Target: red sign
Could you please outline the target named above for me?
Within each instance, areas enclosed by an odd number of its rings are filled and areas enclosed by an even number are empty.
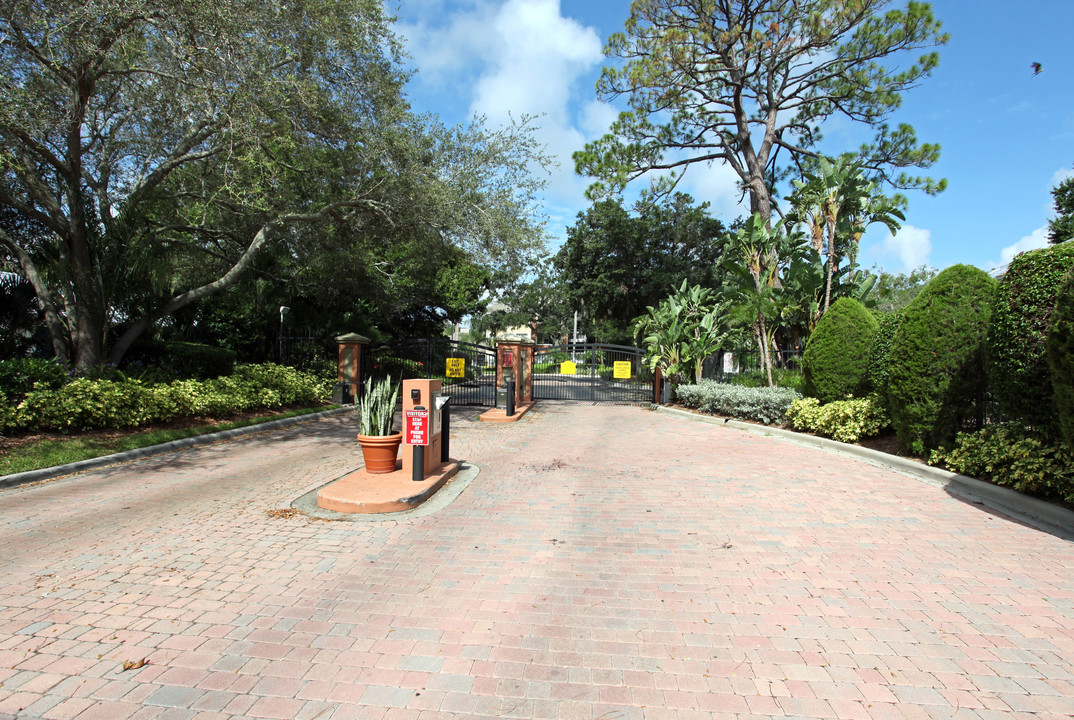
[[[511,350],[502,350],[502,366],[506,368],[512,367],[513,363],[513,354]]]
[[[404,442],[409,445],[419,445],[424,446],[429,445],[429,411],[424,409],[405,410]]]

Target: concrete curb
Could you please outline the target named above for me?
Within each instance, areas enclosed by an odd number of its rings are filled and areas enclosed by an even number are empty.
[[[282,510],[292,508],[309,517],[324,520],[371,524],[386,523],[394,523],[424,517],[438,512],[450,506],[470,485],[480,472],[479,468],[461,460],[460,470],[423,503],[409,510],[387,513],[341,513],[322,508],[317,505],[317,494],[320,489],[336,481],[322,482],[310,486],[295,501],[285,500],[278,503],[275,509]]]
[[[661,406],[654,406],[658,412],[695,421],[727,427],[757,435],[774,437],[800,445],[848,456],[878,466],[892,469],[915,478],[944,488],[951,493],[967,500],[980,503],[1035,527],[1053,533],[1057,531],[1067,539],[1074,539],[1074,511],[1017,492],[991,483],[937,468],[906,458],[834,440],[777,428],[764,426]]]
[[[345,406],[320,412],[268,421],[268,422],[196,436],[62,465],[3,476],[0,476],[0,490],[39,481],[77,473],[197,446],[291,426],[353,411],[353,407]]]

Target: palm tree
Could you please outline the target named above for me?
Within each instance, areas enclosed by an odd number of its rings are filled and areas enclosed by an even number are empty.
[[[818,157],[816,172],[805,172],[803,180],[794,181],[796,190],[791,200],[793,211],[787,216],[790,222],[804,225],[809,229],[814,249],[819,253],[824,249],[827,255],[824,294],[820,315],[827,311],[831,303],[835,278],[842,256],[850,255],[852,276],[860,240],[867,226],[875,222],[883,222],[893,234],[905,218],[896,201],[881,195],[876,184],[868,181],[861,166],[856,163],[852,154],[845,154],[835,158]]]
[[[769,386],[773,386],[771,359],[769,351],[771,338],[768,321],[774,313],[776,289],[779,283],[778,272],[779,268],[777,250],[783,239],[778,230],[768,228],[760,213],[755,213],[736,233],[727,237],[727,248],[720,263],[728,270],[728,283],[724,290],[732,297],[731,316],[751,328],[760,353],[761,361],[766,373]]]

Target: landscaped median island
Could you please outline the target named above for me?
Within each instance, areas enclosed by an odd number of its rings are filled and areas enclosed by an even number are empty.
[[[71,378],[63,365],[51,361],[20,359],[0,362],[0,476],[73,462],[176,440],[324,410],[331,407],[327,401],[329,382],[315,375],[273,364],[236,366],[232,374],[208,379],[189,378],[164,382],[131,377],[115,370],[103,378]]]

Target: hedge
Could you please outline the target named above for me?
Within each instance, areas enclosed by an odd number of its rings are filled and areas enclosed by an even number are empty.
[[[1059,424],[1063,437],[1070,448],[1074,450],[1074,269],[1067,275],[1058,292],[1051,326],[1047,340],[1047,350],[1052,383]]]
[[[885,408],[883,400],[874,394],[866,397],[840,400],[821,405],[817,398],[803,398],[792,403],[786,412],[785,419],[793,429],[823,435],[842,442],[853,443],[863,438],[876,436],[890,425],[890,418]]]
[[[986,427],[978,432],[958,433],[951,450],[939,449],[931,453],[930,464],[943,465],[955,472],[980,478],[1027,494],[1074,503],[1074,451],[1041,435],[1036,431],[1015,423],[1003,423]]]
[[[918,455],[954,438],[970,418],[983,421],[983,396],[985,391],[984,346],[996,281],[979,268],[956,264],[938,274],[914,299],[906,309],[893,341],[890,353],[890,378],[887,388],[888,405],[896,432],[902,447]]]
[[[676,399],[684,406],[697,409],[702,412],[722,415],[769,424],[776,424],[781,422],[785,412],[792,402],[801,398],[801,394],[791,388],[752,388],[718,383],[712,380],[703,380],[698,384],[680,385],[675,388]]]
[[[71,430],[106,428],[128,428],[186,417],[223,415],[238,412],[321,402],[327,398],[329,385],[324,379],[285,367],[268,364],[237,366],[233,375],[204,381],[188,379],[153,385],[134,379],[118,380],[79,378],[59,388],[38,387],[28,393],[18,405],[0,396],[0,431]]]
[[[867,309],[856,299],[844,297],[837,300],[821,318],[810,336],[803,355],[802,363],[806,394],[827,403],[861,393],[867,382],[869,362],[877,329],[877,321]]]
[[[1054,435],[1059,427],[1058,412],[1053,393],[1052,373],[1048,362],[1047,337],[1059,289],[1065,276],[1074,266],[1074,242],[1022,253],[1013,259],[1001,280],[993,300],[987,348],[988,370],[992,393],[1004,418],[1022,422]]]
[[[890,353],[893,340],[902,319],[902,311],[890,312],[877,315],[878,326],[869,360],[868,380],[867,384],[871,392],[877,393],[879,400],[886,405],[887,398],[886,389],[890,379]]]

